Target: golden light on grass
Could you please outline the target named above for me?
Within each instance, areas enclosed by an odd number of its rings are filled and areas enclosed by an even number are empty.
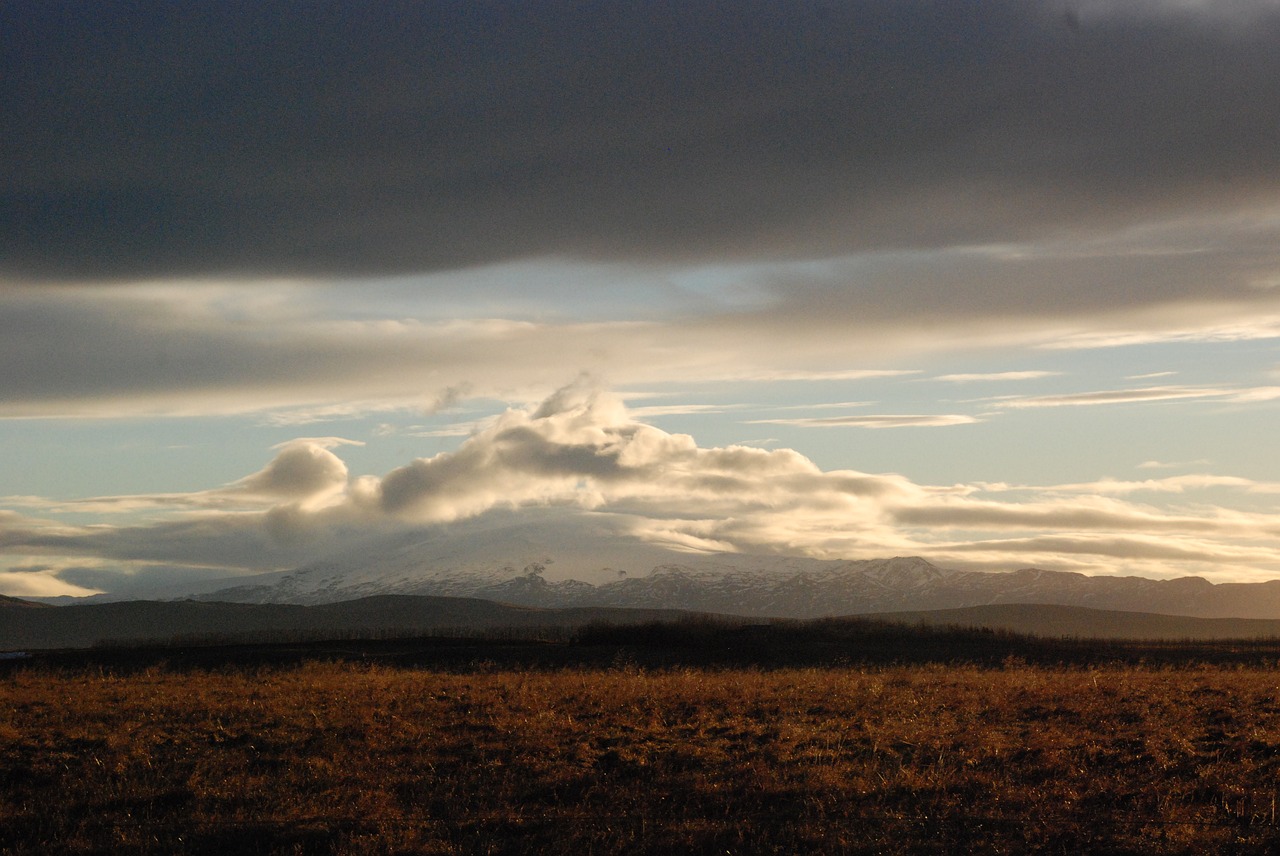
[[[0,681],[0,842],[7,853],[35,853],[54,845],[66,852],[472,853],[477,852],[1023,852],[1030,851],[1259,852],[1280,841],[1274,814],[1280,765],[1280,676],[1264,668],[1036,667],[917,666],[881,668],[496,671],[472,673],[313,663],[298,667],[190,672],[17,671]]]

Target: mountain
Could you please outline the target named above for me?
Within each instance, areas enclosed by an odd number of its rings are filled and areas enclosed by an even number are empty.
[[[1213,584],[1199,577],[1165,580],[1026,569],[1010,572],[957,571],[939,568],[919,556],[846,561],[757,554],[698,552],[678,543],[654,544],[627,533],[624,518],[553,510],[499,514],[380,539],[369,539],[317,563],[294,570],[145,592],[129,591],[130,599],[193,599],[242,603],[315,605],[385,595],[469,597],[539,608],[592,607],[679,609],[747,616],[800,618],[947,609],[1005,604],[1038,604],[1212,618],[1280,618],[1280,580],[1250,584]]]
[[[324,603],[378,593],[472,597],[543,608],[600,606],[681,609],[749,616],[805,618],[841,615],[946,609],[1001,604],[1040,604],[1214,618],[1280,618],[1280,581],[1251,584],[1212,584],[1200,578],[1157,580],[1135,577],[1105,577],[1030,569],[1006,573],[946,571],[918,557],[851,561],[824,561],[732,554],[691,556],[652,567],[648,573],[594,585],[577,580],[548,580],[542,565],[529,565],[517,572],[513,565],[467,573],[452,568],[379,578],[366,567],[349,576],[333,565],[306,567],[266,585],[239,585],[200,595],[200,599],[263,603]]]
[[[1003,573],[946,570],[918,557],[859,560],[833,560],[753,554],[688,552],[640,542],[619,532],[601,532],[552,520],[554,526],[489,527],[400,542],[378,553],[369,551],[193,595],[199,599],[259,603],[319,604],[385,594],[471,597],[541,608],[588,607],[683,609],[746,616],[800,618],[945,609],[1003,604],[1040,604],[1214,618],[1280,618],[1280,581],[1251,584],[1212,584],[1198,576],[1163,581],[1137,577],[1111,577],[1032,569]]]

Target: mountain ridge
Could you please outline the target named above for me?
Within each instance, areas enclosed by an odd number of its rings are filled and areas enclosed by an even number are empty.
[[[542,608],[593,607],[681,609],[759,617],[804,618],[972,607],[1016,603],[1068,606],[1210,618],[1280,618],[1280,581],[1215,584],[1196,576],[1162,580],[1131,576],[1096,576],[1031,568],[1008,572],[959,571],[940,568],[920,557],[860,560],[829,560],[719,553],[691,556],[654,566],[646,573],[594,584],[574,579],[548,579],[544,566],[535,563],[516,573],[511,566],[479,573],[430,572],[387,580],[364,578],[354,582],[329,569],[320,579],[305,568],[265,586],[241,585],[198,595],[198,599],[261,603],[324,603],[377,594],[400,594],[471,597]]]
[[[345,549],[306,566],[252,576],[149,589],[136,587],[94,597],[88,602],[189,599],[241,603],[315,605],[383,595],[477,598],[536,608],[590,607],[676,609],[759,617],[803,618],[976,607],[1017,603],[1068,606],[1213,618],[1280,618],[1280,580],[1252,583],[1213,583],[1198,576],[1163,580],[1132,576],[1110,576],[1032,568],[1003,572],[945,569],[917,556],[862,559],[825,559],[788,555],[699,551],[652,543],[634,534],[620,516],[547,510],[504,513],[384,537],[371,536],[352,541]]]

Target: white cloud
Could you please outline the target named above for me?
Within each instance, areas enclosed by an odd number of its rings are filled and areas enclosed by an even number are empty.
[[[843,370],[785,370],[761,369],[749,372],[727,372],[720,378],[726,381],[774,382],[781,381],[807,382],[830,381],[850,381],[898,377],[919,374],[919,370],[847,369]]]
[[[551,392],[546,378],[562,378],[584,367],[620,386],[722,382],[763,384],[860,382],[921,376],[924,370],[880,366],[969,348],[1074,348],[1162,341],[1209,342],[1280,336],[1275,294],[1186,304],[1152,286],[1133,288],[1132,306],[1115,307],[1101,298],[1069,311],[1057,306],[1065,280],[1058,270],[1024,296],[994,297],[1024,275],[1021,267],[970,270],[949,251],[937,250],[898,260],[853,256],[824,263],[822,276],[803,264],[759,266],[754,275],[773,284],[778,299],[748,311],[690,311],[680,305],[655,318],[582,321],[538,314],[533,319],[477,317],[434,319],[429,295],[419,295],[421,317],[377,317],[378,305],[364,305],[359,290],[310,285],[330,298],[298,309],[301,284],[261,281],[243,285],[145,283],[118,288],[49,290],[0,288],[0,362],[11,368],[0,379],[0,417],[99,417],[257,413],[270,426],[302,425],[394,412],[437,412],[466,397],[529,401]],[[1062,372],[940,373],[931,379],[954,383],[1032,381]],[[647,271],[657,289],[665,270]],[[518,283],[518,268],[507,272]]]
[[[709,414],[718,414],[741,407],[741,405],[682,404],[673,404],[669,405],[653,405],[628,408],[633,417],[640,420],[663,416]]]
[[[30,570],[0,571],[0,592],[15,597],[52,597],[63,596],[82,597],[99,593],[98,589],[88,588],[70,583],[56,576],[55,569],[34,571]]]
[[[1095,391],[1027,397],[1005,397],[999,400],[991,399],[997,407],[1014,409],[1077,406],[1088,406],[1206,398],[1235,399],[1245,391],[1202,387],[1160,386],[1143,388]]]
[[[1227,401],[1235,403],[1248,403],[1270,401],[1280,398],[1280,386],[1270,386],[1239,390],[1228,397]]]
[[[278,453],[262,470],[223,486],[205,491],[94,497],[57,501],[36,497],[3,497],[4,504],[14,507],[40,508],[52,513],[92,513],[127,514],[145,511],[185,509],[189,511],[267,509],[279,503],[291,503],[310,510],[321,508],[341,497],[347,485],[348,473],[346,465],[331,449],[347,445],[363,447],[364,442],[337,437],[302,437],[272,446]]]
[[[356,419],[372,414],[387,413],[406,409],[404,404],[373,400],[375,401],[350,401],[340,404],[330,404],[273,410],[265,415],[264,422],[269,425],[283,427]]]
[[[473,420],[464,422],[455,423],[438,428],[430,429],[417,429],[407,432],[408,436],[430,438],[465,437],[475,433],[492,420]]]
[[[1064,350],[1114,348],[1156,344],[1183,343],[1239,342],[1280,338],[1280,316],[1262,314],[1221,323],[1208,322],[1202,325],[1167,328],[1154,319],[1149,327],[1111,330],[1105,329],[1064,333],[1039,344],[1040,348],[1050,350]],[[1211,314],[1224,310],[1209,308]]]
[[[1045,536],[1017,539],[993,539],[987,541],[953,545],[946,549],[958,552],[978,551],[988,553],[1002,553],[1006,555],[1029,554],[1038,556],[1070,554],[1085,554],[1109,559],[1230,564],[1263,564],[1275,562],[1275,550],[1244,549],[1211,542],[1183,539],[1172,541],[1162,538],[1076,535],[1072,536]]]
[[[983,399],[998,408],[1019,409],[1088,406],[1202,399],[1241,404],[1272,401],[1280,398],[1280,387],[1268,386],[1241,388],[1189,386],[1154,386],[1140,388],[1105,390],[1023,397],[1015,396],[1002,396]]]
[[[494,510],[547,506],[605,511],[630,518],[637,532],[690,547],[856,558],[910,553],[970,565],[980,557],[994,568],[1015,567],[1030,557],[1064,567],[1101,555],[1154,575],[1205,568],[1215,554],[1242,575],[1280,572],[1280,524],[1274,516],[1203,503],[1175,510],[1121,499],[1135,492],[1178,495],[1223,489],[1250,493],[1274,491],[1277,486],[1238,478],[1196,474],[1133,482],[1106,481],[1037,487],[990,484],[924,486],[899,475],[822,469],[794,450],[733,446],[704,449],[689,435],[669,433],[636,420],[616,398],[582,380],[530,408],[509,410],[449,451],[413,461],[384,475],[353,478],[331,449],[347,443],[339,438],[301,439],[282,445],[273,460],[257,472],[221,488],[197,493],[99,499],[85,507],[106,508],[113,503],[152,511],[153,519],[126,526],[72,526],[11,511],[0,514],[0,555],[40,558],[45,566],[107,559],[135,572],[148,567],[222,568],[229,573],[285,568],[323,557],[327,551],[392,531],[472,517]],[[1018,494],[1017,500],[992,499],[1001,494]]]
[[[1108,478],[1084,483],[1037,486],[980,483],[974,486],[987,493],[1012,492],[1031,492],[1045,494],[1059,494],[1064,493],[1098,495],[1117,495],[1140,492],[1177,493],[1215,488],[1229,488],[1251,493],[1270,493],[1280,491],[1280,484],[1260,482],[1240,477],[1205,474],[1188,474],[1160,479],[1122,480]],[[1162,464],[1152,461],[1140,466],[1144,468],[1160,468],[1186,466],[1182,464]]]
[[[945,427],[977,423],[983,421],[977,417],[957,414],[877,414],[830,417],[783,418],[748,420],[747,424],[778,424],[795,426],[824,428],[833,427],[854,427],[878,429],[887,428],[922,427]]]
[[[933,380],[957,383],[996,381],[1015,381],[1039,379],[1059,375],[1063,373],[1052,371],[1005,371],[1007,372],[983,373],[964,373],[940,375],[933,378]]]
[[[777,410],[812,410],[856,408],[872,406],[879,402],[874,401],[842,401],[838,402],[831,402],[809,403],[797,405],[788,405],[775,408]]]
[[[364,444],[339,438],[301,438],[274,447],[280,450],[276,457],[261,470],[209,495],[214,497],[243,496],[279,501],[297,502],[304,507],[318,507],[341,495],[349,481],[346,464],[329,449],[336,446]]]
[[[1199,459],[1194,461],[1176,462],[1164,462],[1156,460],[1147,460],[1135,466],[1139,469],[1173,469],[1194,466],[1204,466],[1212,463],[1207,459]]]

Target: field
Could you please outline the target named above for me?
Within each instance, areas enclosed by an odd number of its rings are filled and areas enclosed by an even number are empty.
[[[1195,662],[1032,665],[1016,658],[1000,663],[827,664],[813,667],[645,666],[615,653],[612,664],[537,666],[487,661],[452,667],[328,658],[212,667],[158,663],[125,669],[92,664],[16,666],[0,677],[0,853],[1023,853],[1270,853],[1280,847],[1280,672],[1268,664]]]

